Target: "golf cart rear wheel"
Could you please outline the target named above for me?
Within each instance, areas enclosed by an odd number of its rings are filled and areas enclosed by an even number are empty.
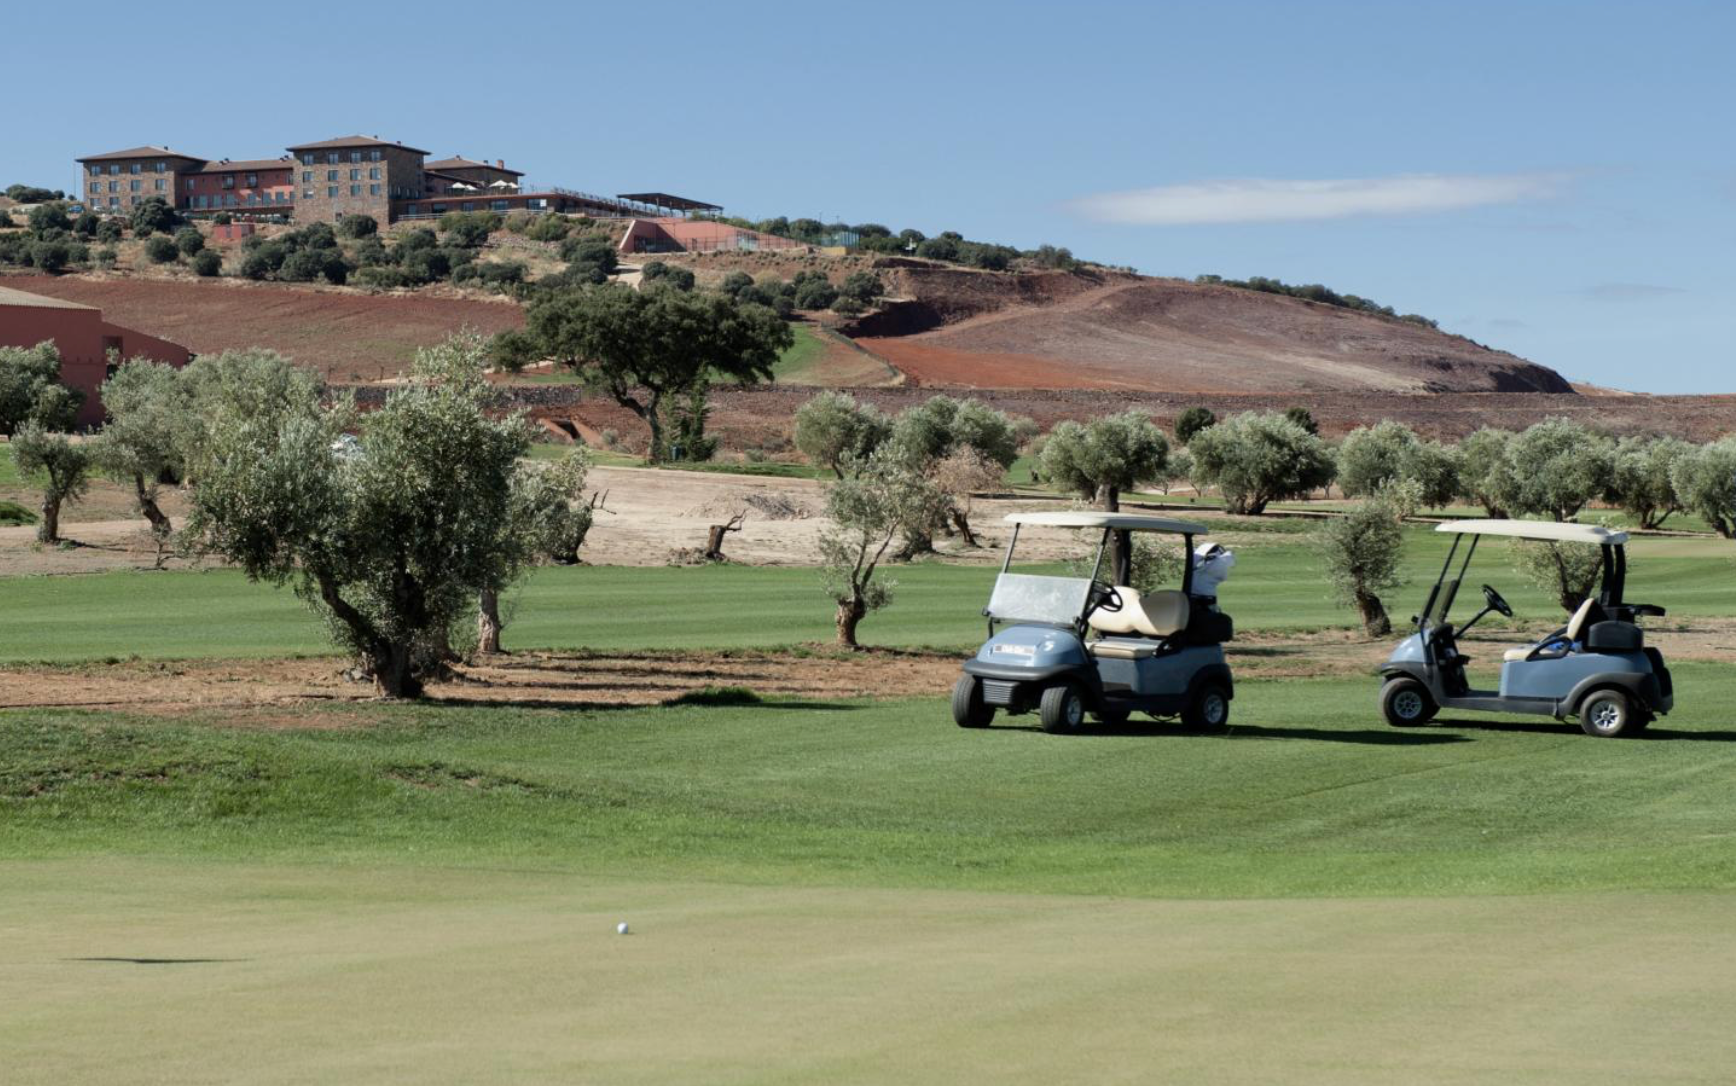
[[[1074,733],[1082,729],[1085,718],[1085,703],[1081,692],[1075,684],[1069,682],[1047,687],[1042,693],[1039,705],[1040,722],[1045,731],[1056,734]]]
[[[994,707],[986,705],[983,700],[981,685],[975,677],[967,674],[960,677],[953,690],[951,700],[952,715],[957,725],[964,728],[985,728],[990,726],[995,712]]]
[[[1581,703],[1580,720],[1582,730],[1588,735],[1601,738],[1614,738],[1626,734],[1633,734],[1640,730],[1637,721],[1638,715],[1629,697],[1620,690],[1599,690],[1590,695]]]
[[[1428,723],[1438,711],[1438,707],[1427,687],[1416,679],[1401,677],[1389,680],[1382,688],[1380,698],[1381,710],[1388,724],[1394,727],[1414,727]]]
[[[1206,683],[1196,691],[1181,715],[1182,725],[1193,730],[1218,731],[1228,728],[1230,711],[1230,696],[1223,686],[1216,683]]]

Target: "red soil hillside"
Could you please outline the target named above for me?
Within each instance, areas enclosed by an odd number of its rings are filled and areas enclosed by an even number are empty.
[[[431,344],[466,326],[488,334],[523,325],[522,310],[513,302],[437,296],[427,291],[414,295],[373,295],[360,292],[223,280],[161,280],[157,279],[24,276],[5,278],[5,286],[100,307],[108,320],[179,343],[201,354],[254,346],[269,347],[338,381],[372,381],[394,376],[409,364],[417,347]]]
[[[922,385],[982,388],[1065,388],[1177,392],[1573,392],[1568,382],[1552,370],[1428,327],[1317,303],[1230,287],[1104,272],[988,273],[886,260],[882,272],[899,300],[848,327],[849,334]]]

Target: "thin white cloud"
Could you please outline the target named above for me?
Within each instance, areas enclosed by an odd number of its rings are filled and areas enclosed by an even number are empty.
[[[1071,205],[1075,212],[1098,221],[1131,225],[1186,225],[1325,220],[1366,216],[1394,216],[1428,214],[1550,197],[1569,179],[1559,172],[1503,175],[1411,175],[1388,178],[1321,180],[1244,179],[1163,186],[1083,197]]]

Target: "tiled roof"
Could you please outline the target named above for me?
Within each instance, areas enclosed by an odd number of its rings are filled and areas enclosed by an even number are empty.
[[[0,306],[70,309],[93,311],[99,308],[53,297],[35,294],[6,287],[0,285]]]
[[[296,165],[292,159],[280,158],[264,160],[248,160],[214,161],[207,162],[197,170],[190,172],[201,173],[253,172],[269,169],[291,169]]]
[[[82,157],[76,160],[80,162],[92,162],[96,161],[159,158],[176,158],[200,162],[207,161],[199,156],[189,155],[154,146],[143,146],[135,148]]]
[[[431,170],[474,169],[487,169],[495,172],[511,174],[515,176],[524,176],[523,172],[486,162],[480,162],[460,157],[455,157],[436,161],[426,162],[425,167]]]
[[[356,135],[290,146],[287,149],[293,152],[311,150],[322,150],[373,147],[398,148],[415,154],[428,155],[427,151],[371,137]]]

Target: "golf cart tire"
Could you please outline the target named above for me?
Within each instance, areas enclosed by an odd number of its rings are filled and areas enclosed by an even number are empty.
[[[1071,734],[1082,730],[1085,714],[1085,706],[1083,694],[1077,684],[1072,682],[1063,682],[1044,689],[1039,702],[1039,714],[1041,725],[1045,731],[1054,734]]]
[[[1425,725],[1434,718],[1439,708],[1427,687],[1417,679],[1406,676],[1399,676],[1388,680],[1382,687],[1380,695],[1380,707],[1386,722],[1393,727],[1413,727]]]
[[[1201,683],[1181,713],[1181,723],[1189,729],[1197,731],[1222,731],[1228,729],[1230,717],[1230,695],[1224,686],[1216,682]]]
[[[1641,729],[1637,722],[1639,713],[1632,698],[1623,690],[1606,688],[1594,691],[1583,700],[1580,709],[1580,722],[1582,730],[1588,735],[1597,738],[1612,738],[1637,734]]]
[[[995,711],[994,707],[985,704],[982,695],[981,683],[973,676],[963,674],[955,684],[951,699],[952,714],[956,724],[963,728],[986,728],[991,725]]]

